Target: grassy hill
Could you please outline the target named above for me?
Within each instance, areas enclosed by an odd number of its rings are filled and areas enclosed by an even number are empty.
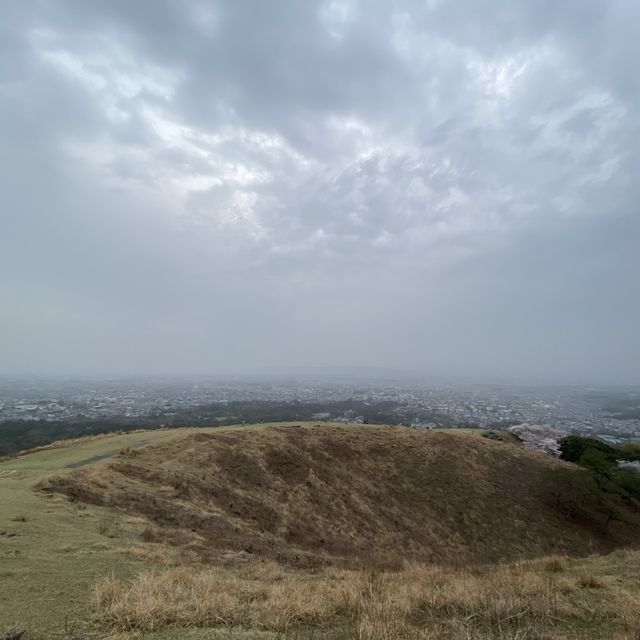
[[[596,521],[571,517],[557,504],[557,484],[578,468],[509,443],[489,441],[461,431],[432,432],[390,427],[303,424],[144,432],[93,438],[0,462],[0,632],[12,626],[29,629],[30,638],[69,638],[80,633],[89,637],[206,638],[558,638],[640,638],[640,575],[637,551],[627,550],[639,537],[635,527],[615,521],[606,531]]]
[[[185,540],[208,561],[221,549],[243,550],[299,566],[326,564],[357,565],[361,559],[386,565],[409,559],[443,564],[493,562],[558,552],[578,555],[611,550],[636,534],[636,530],[621,525],[604,535],[597,523],[571,520],[555,506],[550,479],[567,465],[548,456],[478,438],[462,438],[459,434],[366,425],[355,426],[278,426],[256,430],[225,430],[191,435],[141,451],[122,451],[103,469],[83,468],[51,481],[46,487],[88,503],[113,506],[131,515],[145,517],[153,526],[147,534],[151,538]]]

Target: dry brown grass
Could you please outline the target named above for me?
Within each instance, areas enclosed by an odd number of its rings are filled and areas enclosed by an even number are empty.
[[[165,536],[155,528],[147,524],[143,529],[140,534],[140,539],[144,542],[150,543],[161,542],[165,540]]]
[[[141,546],[132,546],[119,549],[116,550],[117,552],[136,559],[145,560],[160,564],[168,564],[172,561],[170,555],[165,551],[158,549],[151,549]]]
[[[99,519],[97,527],[98,533],[106,536],[110,538],[115,538],[119,536],[121,532],[121,524],[113,515],[107,515]]]
[[[605,586],[602,580],[593,575],[592,573],[584,572],[579,575],[577,579],[577,584],[580,588],[589,589],[600,589]]]
[[[640,629],[638,618],[640,599],[638,592],[600,582],[600,597],[596,600],[582,583],[582,576],[554,575],[541,561],[499,566],[474,571],[412,564],[400,571],[387,572],[351,571],[331,568],[313,573],[287,570],[272,562],[258,562],[232,573],[220,569],[196,570],[183,567],[141,574],[129,582],[106,579],[96,586],[96,610],[100,624],[113,631],[155,631],[171,625],[182,627],[240,626],[289,634],[301,629],[333,630],[338,637],[362,640],[461,640],[572,640],[591,638],[635,640]]]
[[[300,567],[330,564],[363,567],[372,556],[378,566],[388,569],[398,565],[398,558],[445,564],[510,560],[553,553],[576,555],[608,551],[638,539],[637,530],[614,522],[605,536],[597,523],[570,520],[555,502],[548,482],[556,469],[571,470],[565,463],[512,445],[444,433],[375,426],[325,427],[300,427],[287,426],[196,434],[119,457],[103,467],[83,468],[49,481],[48,487],[84,502],[115,507],[130,514],[147,518],[153,528],[144,533],[146,541],[171,539],[178,545],[198,539],[202,557],[210,562],[223,548],[266,556]]]
[[[120,449],[118,453],[119,457],[130,458],[135,457],[140,454],[140,449],[136,448],[133,448],[129,446],[125,446]]]
[[[242,625],[248,622],[256,626],[277,631],[285,631],[295,626],[313,625],[322,627],[327,625],[333,612],[327,605],[329,601],[326,589],[314,589],[295,578],[277,582],[267,588],[266,583],[235,580],[227,576],[223,579],[213,571],[193,572],[185,568],[179,567],[159,573],[144,573],[127,585],[123,585],[112,579],[104,580],[96,589],[97,601],[101,622],[113,628],[123,630],[135,629],[149,631],[160,629],[171,624],[186,626]]]
[[[566,571],[568,567],[568,557],[563,556],[554,555],[547,558],[544,563],[544,567],[546,571],[553,573],[560,573]]]

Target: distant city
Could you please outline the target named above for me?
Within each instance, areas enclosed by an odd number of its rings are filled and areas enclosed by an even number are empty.
[[[492,428],[528,423],[547,425],[564,431],[585,435],[596,435],[609,442],[617,443],[640,438],[640,387],[611,388],[578,386],[531,387],[502,385],[426,384],[418,382],[369,380],[354,381],[274,377],[237,379],[207,378],[23,380],[0,379],[0,423],[20,421],[59,422],[79,420],[124,420],[130,422],[153,420],[156,427],[190,421],[200,425],[213,415],[212,422],[227,423],[231,421],[256,420],[262,409],[269,420],[288,419],[336,420],[346,422],[391,422],[417,428],[453,427],[458,426]],[[225,407],[234,409],[225,416]],[[246,407],[252,407],[251,412],[245,416]]]

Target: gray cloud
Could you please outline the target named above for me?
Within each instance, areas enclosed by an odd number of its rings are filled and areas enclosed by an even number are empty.
[[[640,379],[639,302],[640,235],[637,138],[640,131],[637,6],[624,0],[547,2],[369,2],[342,0],[320,2],[142,1],[18,0],[3,3],[0,25],[0,169],[0,373],[206,372],[247,371],[266,366],[361,365],[417,369],[434,374],[562,380],[633,381]]]

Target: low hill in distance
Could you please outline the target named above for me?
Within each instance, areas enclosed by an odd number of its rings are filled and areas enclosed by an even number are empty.
[[[171,442],[144,449],[124,449],[104,467],[87,466],[48,481],[44,487],[88,503],[110,507],[148,520],[147,539],[167,540],[196,550],[206,560],[212,560],[226,550],[243,551],[297,566],[335,564],[354,567],[364,562],[389,567],[406,559],[445,564],[486,563],[557,553],[577,555],[609,551],[637,539],[638,528],[614,521],[606,532],[598,521],[569,517],[557,499],[567,472],[579,474],[584,472],[556,459],[512,445],[449,432],[375,426],[286,426],[195,433]]]

